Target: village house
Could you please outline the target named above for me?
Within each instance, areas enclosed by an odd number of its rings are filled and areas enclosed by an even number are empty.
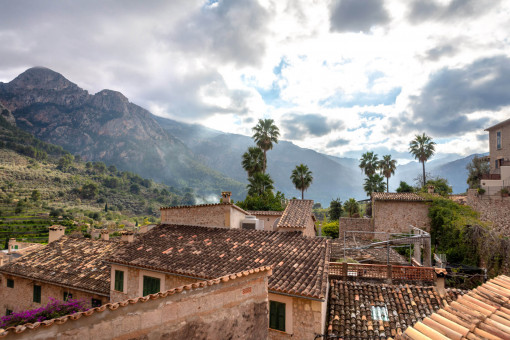
[[[490,173],[482,177],[481,186],[486,192],[489,195],[499,194],[500,190],[504,187],[510,187],[510,119],[506,120],[484,130],[489,132],[489,151]]]

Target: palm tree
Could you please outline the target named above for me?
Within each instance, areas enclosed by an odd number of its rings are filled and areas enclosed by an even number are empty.
[[[374,152],[367,152],[362,155],[359,166],[365,174],[365,175],[369,177],[375,174],[379,166],[377,154],[374,154]]]
[[[304,165],[305,164],[300,164],[293,170],[291,175],[290,178],[291,179],[293,184],[295,185],[296,189],[301,190],[302,195],[302,199],[304,199],[304,191],[308,189],[311,184],[313,180],[312,172],[309,170],[308,166]]]
[[[252,175],[254,176],[248,178],[249,184],[247,185],[248,191],[248,196],[257,196],[255,195],[261,196],[265,192],[269,190],[273,190],[274,189],[273,185],[273,181],[268,174],[264,174],[259,172]]]
[[[396,167],[396,160],[391,159],[391,155],[385,155],[381,161],[379,161],[379,167],[381,174],[385,176],[387,181],[386,185],[386,189],[388,193],[389,191],[389,178],[395,173]]]
[[[425,163],[435,152],[435,142],[433,142],[431,138],[424,133],[421,135],[415,135],[415,139],[410,142],[409,150],[412,155],[422,163],[423,169],[423,186],[427,185],[426,184]]]
[[[386,186],[384,182],[384,178],[380,175],[378,174],[374,174],[374,175],[367,177],[364,182],[364,186],[363,187],[366,193],[369,198],[371,196],[372,192],[384,192],[386,188],[385,189]]]
[[[263,151],[264,155],[264,162],[262,172],[265,173],[267,166],[267,157],[266,153],[273,148],[273,143],[278,143],[278,138],[280,134],[278,127],[274,123],[274,119],[259,119],[258,123],[253,129],[254,133],[252,137],[259,148]]]
[[[345,202],[344,205],[344,210],[349,213],[349,217],[352,217],[354,214],[359,213],[359,206],[357,202],[354,198],[351,198]]]
[[[244,169],[248,173],[248,177],[252,177],[256,172],[262,172],[263,168],[264,160],[264,156],[262,150],[258,147],[249,147],[247,151],[242,156],[242,165]]]

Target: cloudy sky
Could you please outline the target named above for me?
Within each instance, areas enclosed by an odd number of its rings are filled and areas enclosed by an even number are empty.
[[[191,123],[200,123],[219,130],[249,135],[258,118],[274,118],[282,133],[282,138],[301,146],[334,155],[356,157],[368,150],[374,150],[381,155],[390,153],[402,163],[408,158],[408,144],[415,134],[425,132],[438,143],[438,156],[453,153],[463,155],[488,151],[486,127],[510,117],[510,1],[486,0],[331,0],[273,0],[245,1],[237,0],[107,1],[0,0],[0,81],[7,82],[31,66],[46,66],[60,73],[92,94],[106,88],[122,92],[133,102],[159,115]]]

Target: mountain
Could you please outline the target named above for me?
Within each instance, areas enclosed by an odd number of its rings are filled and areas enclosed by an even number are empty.
[[[9,83],[0,83],[0,103],[13,113],[18,127],[47,142],[59,145],[74,154],[80,155],[84,160],[94,160],[116,165],[119,169],[131,171],[172,186],[187,187],[194,188],[199,195],[218,195],[223,190],[233,191],[234,198],[244,197],[245,186],[216,171],[210,169],[197,160],[192,151],[179,139],[161,127],[150,112],[130,102],[120,92],[104,90],[92,95],[58,73],[46,68],[36,67],[27,70]]]

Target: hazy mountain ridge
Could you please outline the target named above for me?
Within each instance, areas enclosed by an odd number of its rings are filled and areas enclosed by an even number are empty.
[[[191,151],[185,144],[162,128],[154,119],[150,112],[130,102],[120,92],[104,90],[92,95],[52,70],[37,67],[26,71],[9,83],[0,83],[0,100],[13,114],[19,127],[48,142],[59,145],[72,153],[81,155],[85,160],[102,161],[116,165],[120,169],[132,171],[169,185],[194,187],[199,194],[206,195],[223,190],[231,190],[237,197],[241,197],[245,189],[243,184],[236,182],[198,162]]]

